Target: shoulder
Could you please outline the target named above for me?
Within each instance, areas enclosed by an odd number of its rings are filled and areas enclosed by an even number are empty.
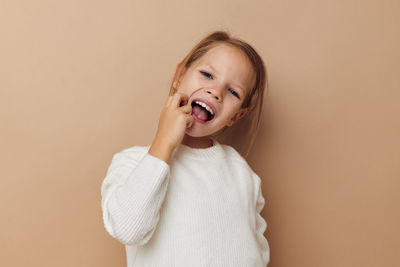
[[[236,149],[229,145],[221,144],[221,146],[224,152],[224,156],[225,158],[235,162],[236,164],[238,163],[243,165],[244,166],[249,168],[250,167],[247,162],[246,160]]]
[[[124,176],[137,166],[139,162],[143,159],[147,152],[150,146],[133,146],[121,150],[113,154],[111,161],[107,170],[106,175],[105,181],[112,180],[114,176]]]
[[[113,154],[112,158],[111,165],[112,166],[123,164],[127,164],[129,165],[134,164],[138,162],[145,156],[148,151],[150,146],[149,145],[147,146],[134,146],[123,149]]]
[[[260,181],[259,177],[254,171],[247,161],[236,149],[231,146],[223,144],[220,145],[223,149],[225,153],[226,158],[229,163],[241,168],[250,176],[254,179]]]
[[[148,152],[149,148],[149,146],[133,146],[121,150],[113,155],[114,157],[117,156],[121,156],[130,158],[134,158],[133,159],[141,156]]]
[[[253,203],[256,203],[259,193],[261,189],[262,182],[259,176],[252,168],[248,163],[246,159],[235,149],[231,146],[227,145],[222,145],[225,152],[226,157],[226,161],[229,167],[229,169],[232,174],[240,176],[241,181],[245,181],[248,186],[249,184],[248,190],[249,188],[248,194],[253,197]]]

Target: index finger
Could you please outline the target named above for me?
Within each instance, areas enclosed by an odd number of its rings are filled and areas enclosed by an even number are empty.
[[[168,96],[168,97],[167,101],[165,105],[168,106],[170,105],[173,98],[173,95],[172,95]]]
[[[186,94],[180,92],[176,92],[173,97],[171,105],[175,107],[180,107],[181,105],[182,102],[184,106],[188,101],[188,97],[189,98]]]

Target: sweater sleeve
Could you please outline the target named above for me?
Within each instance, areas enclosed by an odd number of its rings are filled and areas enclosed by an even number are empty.
[[[261,182],[258,187],[257,199],[256,204],[256,227],[257,241],[260,247],[261,251],[263,251],[262,259],[265,264],[265,266],[267,266],[270,260],[270,252],[269,245],[267,240],[264,236],[264,233],[267,227],[267,224],[265,220],[261,215],[261,211],[262,211],[265,204],[265,201],[263,196],[261,186]]]
[[[146,151],[135,147],[121,151],[114,155],[101,187],[102,203],[103,220],[105,228],[110,235],[126,245],[142,245],[148,242],[153,234],[160,218],[160,209],[164,200],[168,186],[170,169],[168,164],[164,161],[151,155]]]

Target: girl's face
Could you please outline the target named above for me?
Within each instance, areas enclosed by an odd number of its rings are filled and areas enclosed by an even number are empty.
[[[178,91],[185,94],[189,97],[188,103],[192,106],[192,114],[194,121],[191,127],[186,129],[186,134],[195,137],[199,137],[208,136],[218,131],[224,127],[232,125],[246,114],[248,108],[240,108],[247,94],[254,82],[255,74],[251,64],[246,55],[239,49],[229,45],[222,44],[212,48],[200,58],[194,62],[174,84]],[[212,109],[211,115],[198,105],[197,101],[207,105],[206,109]]]

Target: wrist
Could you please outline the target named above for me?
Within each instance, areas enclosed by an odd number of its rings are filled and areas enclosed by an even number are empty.
[[[165,142],[160,141],[156,139],[153,142],[149,149],[148,153],[164,161],[168,164],[172,153],[174,149],[174,147]]]

